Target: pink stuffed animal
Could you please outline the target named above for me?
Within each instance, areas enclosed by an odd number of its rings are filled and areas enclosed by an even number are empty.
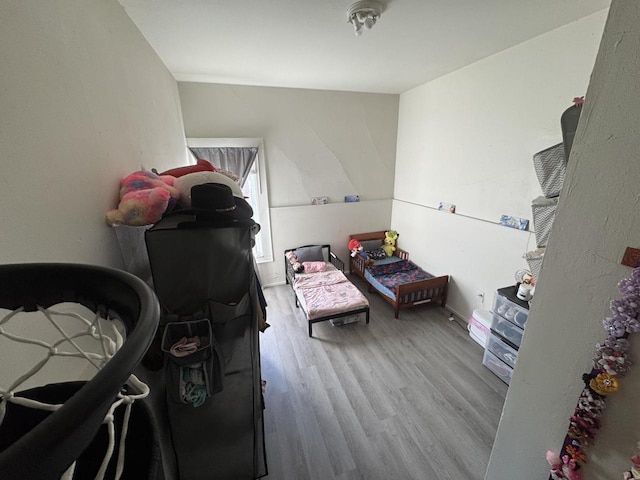
[[[140,226],[153,224],[160,220],[171,203],[176,201],[179,196],[179,192],[173,185],[176,177],[165,175],[161,176],[149,171],[137,171],[122,179],[120,183],[120,200],[118,208],[107,212],[106,220],[109,225],[119,225]]]

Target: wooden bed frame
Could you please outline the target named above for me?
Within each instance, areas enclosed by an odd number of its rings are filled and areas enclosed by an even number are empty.
[[[447,275],[427,279],[398,285],[395,298],[391,298],[379,292],[380,296],[391,305],[394,307],[394,318],[398,319],[400,310],[428,303],[435,303],[439,302],[442,307],[445,307],[447,297],[449,276]],[[376,288],[370,284],[365,277],[365,269],[373,262],[364,258],[357,254],[356,257],[350,256],[350,273],[355,275],[364,280],[367,284],[369,293]],[[349,240],[355,239],[361,242],[371,240],[376,240],[381,239],[381,244],[385,237],[385,231],[377,231],[349,235]],[[396,244],[396,249],[393,255],[404,260],[408,260],[409,256],[408,252],[397,247]]]
[[[365,313],[365,320],[368,325],[370,321],[370,309],[368,305],[363,307],[312,319],[308,319],[308,314],[302,309],[308,322],[308,336],[312,338],[312,328],[313,324],[333,319],[345,317],[361,313]],[[337,268],[344,273],[344,262],[331,251],[330,245],[307,245],[285,250],[285,254],[290,251],[294,251],[298,248],[321,246],[322,248],[325,261],[332,263]],[[287,284],[290,284],[295,297],[295,303],[297,309],[301,306],[296,292],[294,288],[294,281],[295,273],[292,266],[285,256],[284,259],[286,272],[285,279]]]

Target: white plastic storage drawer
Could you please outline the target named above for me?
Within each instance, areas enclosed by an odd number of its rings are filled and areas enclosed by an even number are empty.
[[[485,310],[474,310],[471,318],[469,319],[468,328],[471,338],[473,339],[483,347],[485,347],[492,321],[492,314]]]
[[[497,357],[510,366],[514,367],[516,362],[517,356],[517,351],[509,345],[499,337],[492,332],[491,332],[487,340],[487,344],[486,348],[491,352]]]
[[[513,368],[509,366],[503,362],[501,360],[488,350],[485,350],[483,358],[483,364],[503,381],[507,384],[509,384],[513,373]]]
[[[525,308],[516,304],[504,296],[496,293],[494,299],[493,312],[508,320],[521,328],[524,328],[530,312]]]
[[[494,313],[491,329],[517,348],[519,348],[522,340],[523,330],[514,324],[500,316]]]

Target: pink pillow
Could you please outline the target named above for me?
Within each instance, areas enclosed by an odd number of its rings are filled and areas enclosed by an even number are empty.
[[[326,271],[326,262],[314,261],[312,262],[303,262],[303,268],[304,266],[303,272],[306,273],[313,273]]]

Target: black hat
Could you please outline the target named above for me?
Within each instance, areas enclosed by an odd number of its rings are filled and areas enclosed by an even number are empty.
[[[253,215],[253,210],[247,201],[243,198],[239,198],[233,195],[232,189],[227,185],[219,183],[203,183],[205,184],[196,185],[191,188],[191,207],[195,212],[197,219],[214,220],[218,219],[223,220],[249,220]]]

